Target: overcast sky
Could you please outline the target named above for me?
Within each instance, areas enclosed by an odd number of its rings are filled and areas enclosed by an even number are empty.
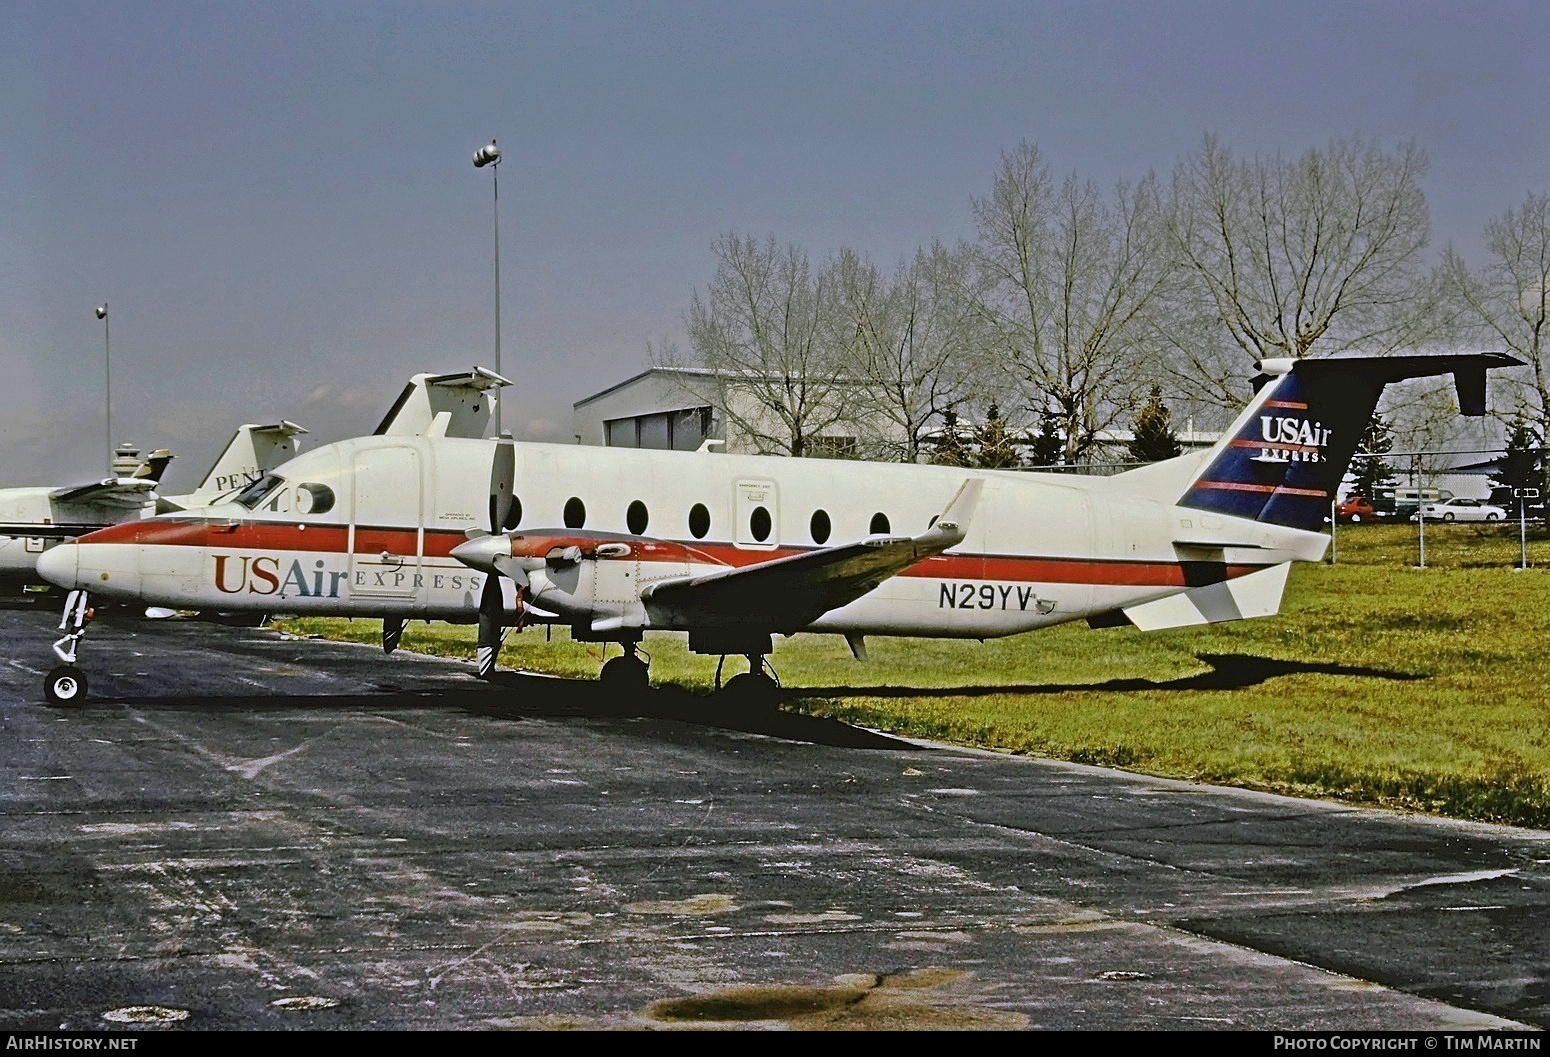
[[[799,243],[817,260],[848,245],[888,268],[927,242],[970,237],[970,196],[987,193],[1001,151],[1035,141],[1058,173],[1074,171],[1105,184],[1171,168],[1210,131],[1239,155],[1300,153],[1340,135],[1416,141],[1428,152],[1434,251],[1451,242],[1478,263],[1484,223],[1550,185],[1550,67],[1544,2],[1374,2],[784,3],[178,3],[0,2],[0,485],[88,480],[104,470],[104,328],[92,309],[110,304],[114,438],[178,453],[168,483],[192,486],[238,423],[293,419],[312,430],[311,444],[371,431],[411,373],[457,371],[494,362],[492,174],[472,168],[471,153],[494,136],[500,143],[502,371],[517,381],[504,421],[520,438],[569,440],[571,404],[646,367],[648,343],[683,342],[683,313],[714,272],[710,243],[729,230]]]

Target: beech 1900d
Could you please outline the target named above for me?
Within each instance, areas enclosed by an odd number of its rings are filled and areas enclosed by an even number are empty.
[[[527,623],[567,624],[577,640],[620,643],[602,678],[621,687],[646,685],[648,665],[638,648],[646,631],[684,631],[693,652],[747,656],[750,669],[725,687],[745,700],[773,703],[777,695],[765,662],[776,634],[842,633],[861,657],[866,634],[988,639],[1085,618],[1095,627],[1165,628],[1276,614],[1291,562],[1320,560],[1329,540],[1321,530],[1334,494],[1385,385],[1409,378],[1453,374],[1463,413],[1483,414],[1486,370],[1519,362],[1501,353],[1265,360],[1257,393],[1215,448],[1108,477],[513,442],[481,438],[501,379],[482,370],[440,389],[420,376],[376,434],[315,448],[278,467],[226,502],[106,528],[50,550],[39,570],[71,591],[45,692],[55,702],[79,698],[87,685],[76,664],[89,595],[175,607],[382,618],[384,648],[392,650],[408,618],[478,623],[479,673],[491,672],[505,629]]]

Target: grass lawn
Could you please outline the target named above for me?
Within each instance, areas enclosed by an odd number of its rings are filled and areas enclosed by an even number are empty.
[[[1518,572],[1518,526],[1431,525],[1426,527],[1426,569],[1417,569],[1416,526],[1367,524],[1339,528],[1337,564],[1295,566],[1279,617],[1152,633],[1072,625],[985,643],[922,639],[868,639],[870,660],[856,663],[839,637],[805,635],[778,641],[771,662],[793,695],[786,707],[907,735],[1125,768],[1141,772],[1529,826],[1550,826],[1550,539],[1542,529],[1530,535],[1530,569]],[[502,664],[588,679],[596,675],[602,648],[538,628],[508,636]],[[688,654],[681,634],[647,635],[654,682],[710,691],[717,658]],[[405,632],[405,648],[472,658],[472,628],[419,624]],[[376,642],[376,621],[287,621],[291,630]]]

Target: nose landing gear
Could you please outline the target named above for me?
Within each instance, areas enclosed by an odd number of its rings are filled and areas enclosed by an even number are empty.
[[[78,647],[88,625],[95,615],[89,604],[89,594],[83,590],[73,590],[68,595],[59,627],[65,634],[53,644],[54,653],[64,663],[52,669],[45,678],[44,693],[46,700],[52,705],[70,705],[84,700],[88,687],[87,678],[75,666]]]

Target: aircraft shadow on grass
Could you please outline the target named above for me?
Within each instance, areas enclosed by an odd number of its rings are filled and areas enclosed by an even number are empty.
[[[1238,654],[1199,654],[1196,659],[1208,665],[1208,671],[1174,679],[1118,678],[1096,683],[1042,684],[996,684],[947,687],[853,686],[805,687],[799,696],[818,697],[867,697],[900,698],[939,696],[1043,695],[1077,692],[1195,691],[1234,691],[1260,685],[1272,679],[1290,675],[1315,674],[1402,681],[1426,679],[1427,675],[1360,666],[1277,659]]]

